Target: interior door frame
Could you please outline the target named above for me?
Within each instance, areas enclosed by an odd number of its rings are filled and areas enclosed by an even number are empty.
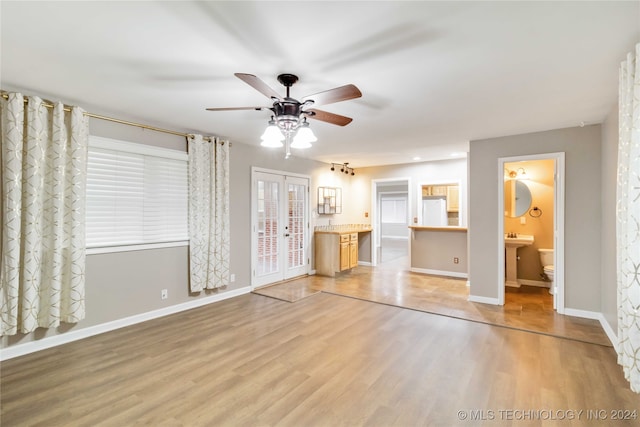
[[[310,223],[311,205],[310,197],[311,179],[309,175],[277,170],[262,168],[253,166],[251,169],[251,200],[250,204],[251,216],[250,228],[251,242],[251,282],[250,287],[252,291],[257,287],[268,286],[269,283],[258,285],[256,273],[257,265],[257,250],[258,246],[257,237],[257,207],[255,204],[257,192],[256,179],[256,174],[261,173],[279,176],[283,178],[283,182],[282,195],[286,194],[286,178],[288,177],[305,179],[307,182],[306,203],[306,210],[305,215],[307,222],[305,229],[305,252],[307,259],[305,270],[305,274],[309,274],[310,269],[311,245]],[[286,257],[284,253],[285,242],[281,231],[281,240],[283,251],[283,256],[281,261],[282,273],[282,278],[286,277]],[[282,206],[284,199],[279,200]],[[288,217],[283,211],[283,216]],[[281,217],[278,221],[282,221]]]
[[[413,194],[412,181],[410,177],[398,177],[394,178],[371,179],[371,222],[372,230],[371,235],[372,241],[371,266],[375,267],[377,264],[377,254],[381,239],[380,222],[380,199],[379,194],[385,190],[380,191],[378,188],[378,183],[399,182],[407,182],[407,196],[408,200],[407,213],[407,223],[412,224],[411,219],[414,212],[414,198]],[[408,254],[410,260],[411,258],[411,247],[410,230],[407,226],[408,246]]]
[[[498,261],[497,265],[498,271],[498,305],[505,305],[505,274],[504,270],[505,260],[504,221],[504,171],[506,163],[522,161],[549,160],[554,160],[554,282],[555,286],[554,301],[554,307],[559,314],[565,314],[565,262],[564,251],[565,237],[564,233],[565,211],[565,152],[556,152],[522,156],[498,158],[498,208],[497,212],[498,220]]]

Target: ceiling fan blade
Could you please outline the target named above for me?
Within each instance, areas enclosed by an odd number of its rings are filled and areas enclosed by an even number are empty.
[[[322,110],[313,109],[309,109],[303,112],[310,118],[341,126],[344,126],[350,123],[353,119],[349,117],[327,112]]]
[[[258,111],[266,109],[268,109],[271,107],[224,107],[220,108],[206,108],[207,111],[226,111],[245,110],[254,110]]]
[[[279,94],[259,78],[254,75],[250,74],[240,73],[235,73],[234,75],[266,96],[271,99],[282,100]]]
[[[302,102],[309,100],[313,100],[315,105],[324,105],[347,100],[361,97],[363,95],[356,86],[352,84],[348,84],[343,86],[303,97]]]

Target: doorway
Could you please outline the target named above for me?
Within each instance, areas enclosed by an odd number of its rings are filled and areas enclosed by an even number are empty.
[[[502,158],[498,159],[499,176],[498,197],[498,268],[502,270],[498,274],[498,305],[505,305],[505,289],[506,275],[514,276],[513,268],[517,265],[517,258],[521,255],[511,249],[507,251],[506,236],[510,233],[517,233],[521,230],[535,230],[526,232],[522,238],[532,234],[534,243],[538,232],[534,227],[525,228],[526,224],[531,223],[538,225],[542,219],[550,223],[549,237],[545,238],[543,234],[539,235],[542,246],[531,244],[531,248],[518,248],[517,251],[523,250],[523,254],[534,259],[535,266],[539,265],[538,248],[550,246],[553,251],[553,286],[553,307],[560,314],[564,314],[564,152]],[[553,188],[549,196],[552,200],[552,207],[548,209],[540,209],[541,200],[534,194],[524,207],[518,205],[527,197],[517,197],[517,186],[524,188],[540,186],[545,179]],[[550,161],[552,165],[550,173],[554,176],[543,179],[530,173],[521,165],[534,164],[538,161]],[[515,204],[505,203],[505,195],[509,195],[512,190]],[[516,281],[526,283],[526,279]],[[510,217],[518,220],[517,224]],[[513,283],[513,276],[509,279]],[[513,213],[519,209],[521,212]]]
[[[410,183],[409,178],[394,178],[390,179],[380,179],[372,180],[372,221],[373,229],[372,233],[373,241],[372,266],[387,262],[397,262],[403,259],[408,260],[410,255],[409,226],[411,208]]]
[[[309,267],[309,177],[285,172],[252,168],[252,278],[251,283],[252,289],[307,274]]]

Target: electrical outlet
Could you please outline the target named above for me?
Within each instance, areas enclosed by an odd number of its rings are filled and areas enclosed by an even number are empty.
[[[459,264],[459,259],[458,257],[454,257],[453,260],[454,264]]]
[[[236,276],[235,278],[235,274],[230,274],[230,282],[233,282],[231,283],[235,282]]]
[[[167,289],[163,289],[162,291],[161,289],[161,299],[164,300],[168,298],[168,291]]]

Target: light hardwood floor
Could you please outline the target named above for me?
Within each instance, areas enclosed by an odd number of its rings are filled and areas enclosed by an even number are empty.
[[[469,289],[466,285],[466,280],[447,277],[434,276],[410,272],[407,258],[400,257],[389,262],[381,264],[375,268],[363,266],[342,273],[333,278],[318,276],[308,276],[256,290],[259,294],[292,302],[318,292],[330,293],[437,314],[500,326],[531,331],[603,345],[611,347],[611,343],[598,321],[570,316],[560,315],[553,309],[553,300],[545,288],[523,286],[519,289],[507,288],[505,295],[505,306],[499,306],[468,302]]]
[[[406,273],[401,258],[375,268],[359,267],[336,278],[306,277],[259,290],[270,297],[250,294],[3,362],[0,368],[0,426],[277,426],[444,426],[639,425],[640,396],[631,392],[616,361],[616,355],[599,327],[584,319],[549,317],[549,296],[535,288],[507,293],[507,304],[499,311],[465,301],[468,292],[464,281]],[[618,413],[636,418],[612,422],[611,416]],[[543,320],[531,321],[534,313],[547,313]]]
[[[380,304],[321,292],[292,304],[253,293],[3,362],[1,376],[1,413],[3,426],[272,426],[389,426],[554,425],[540,421],[515,421],[515,417],[545,418],[571,412],[575,419],[562,421],[556,425],[638,425],[636,421],[603,422],[588,418],[587,411],[627,410],[640,410],[640,397],[629,390],[612,348]]]

